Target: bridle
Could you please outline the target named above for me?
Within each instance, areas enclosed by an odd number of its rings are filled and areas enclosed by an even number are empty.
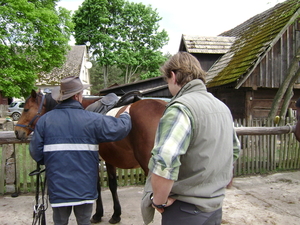
[[[45,98],[45,95],[42,95],[42,100],[41,100],[37,114],[32,118],[28,125],[18,124],[15,125],[17,126],[29,129],[30,131],[34,131],[34,128],[33,130],[32,125],[35,121],[37,119],[40,117],[41,117],[41,113]]]

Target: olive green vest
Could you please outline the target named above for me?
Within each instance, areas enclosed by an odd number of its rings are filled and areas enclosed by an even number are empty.
[[[221,207],[225,194],[225,187],[230,181],[232,176],[233,160],[233,122],[231,113],[226,105],[211,94],[207,92],[205,85],[201,80],[193,80],[184,86],[168,105],[172,105],[176,102],[180,103],[186,106],[192,114],[192,140],[186,154],[180,157],[181,163],[178,180],[175,182],[171,192],[174,196],[173,197],[179,200],[197,205],[199,209],[205,212],[210,212],[216,210]]]

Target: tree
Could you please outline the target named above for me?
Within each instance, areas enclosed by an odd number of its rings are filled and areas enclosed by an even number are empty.
[[[297,50],[296,48],[295,56],[292,61],[288,69],[287,74],[287,75],[280,86],[275,96],[269,113],[268,116],[269,121],[272,121],[277,113],[280,106],[281,100],[284,96],[284,98],[280,113],[280,117],[282,118],[286,115],[290,101],[292,98],[294,94],[293,90],[294,86],[295,83],[300,76],[299,58],[300,54],[300,47],[298,46]],[[294,10],[292,10],[281,16],[286,17],[290,17],[295,13]],[[300,4],[299,0],[291,0],[291,2],[286,4],[296,5],[295,6]],[[295,18],[296,24],[299,19],[300,18],[299,13],[296,13],[297,17]]]
[[[166,30],[158,31],[159,27],[158,23],[161,19],[156,11],[151,8],[140,3],[131,3],[120,0],[85,0],[78,10],[74,12],[73,21],[75,24],[75,32],[74,37],[77,44],[84,44],[89,40],[93,51],[93,55],[100,66],[102,64],[105,88],[107,87],[108,75],[108,67],[115,65],[122,69],[124,78],[124,83],[128,83],[133,79],[147,78],[159,75],[158,71],[159,65],[165,61],[165,58],[159,50],[167,43],[168,39]]]
[[[94,84],[91,87],[91,94],[94,95],[99,95],[99,92],[100,90],[105,88],[104,83],[102,69],[101,71],[102,66],[97,63],[96,61],[92,61],[93,67],[89,70],[90,74],[90,80],[91,84]],[[114,65],[115,66],[110,66],[109,65],[108,70],[111,75],[110,77],[109,75],[108,83],[115,85],[122,84],[123,78],[121,77],[122,73],[121,69]]]
[[[118,66],[123,69],[124,77],[124,83],[129,83],[135,74],[140,74],[141,79],[146,79],[150,77],[155,77],[160,75],[158,69],[160,64],[162,64],[166,59],[159,50],[165,45],[168,39],[166,31],[158,32],[159,27],[158,23],[161,19],[158,15],[158,13],[149,6],[146,6],[141,3],[132,3],[126,2],[122,12],[122,17],[125,23],[120,30],[120,35],[122,38],[119,43],[120,48],[118,48],[117,53],[120,57]]]
[[[280,86],[274,98],[271,109],[268,116],[269,120],[274,120],[275,116],[278,111],[280,104],[281,100],[285,95],[283,106],[281,110],[280,116],[283,117],[285,116],[287,111],[288,107],[290,101],[293,96],[293,87],[297,79],[299,78],[300,74],[299,59],[298,55],[300,55],[300,47],[298,47],[296,54],[296,56],[291,63],[286,77],[282,84]]]
[[[1,57],[0,64],[0,89],[5,97],[26,97],[35,86],[38,75],[41,71],[49,72],[52,68],[61,66],[65,60],[65,56],[69,48],[68,43],[73,27],[71,19],[71,12],[63,8],[55,9],[57,0],[34,0],[30,1],[24,0],[5,0],[0,5],[0,53]]]

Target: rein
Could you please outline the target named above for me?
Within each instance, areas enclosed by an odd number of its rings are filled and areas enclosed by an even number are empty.
[[[31,131],[33,131],[35,130],[31,128],[32,125],[35,121],[37,119],[40,117],[41,117],[41,113],[45,98],[45,95],[42,95],[42,99],[40,104],[39,107],[37,114],[35,115],[29,123],[28,125],[18,124],[15,125],[17,126],[27,128]]]
[[[36,174],[36,189],[35,204],[33,208],[33,220],[32,225],[36,225],[37,224],[42,225],[46,225],[46,220],[45,211],[47,210],[48,206],[47,199],[46,201],[44,196],[45,194],[45,189],[46,177],[44,178],[44,182],[43,182],[41,174],[45,171],[45,169],[41,170],[40,168],[40,164],[37,164],[37,169],[29,173],[29,176],[35,176]],[[40,187],[41,185],[41,193],[42,195],[40,199],[39,197]]]

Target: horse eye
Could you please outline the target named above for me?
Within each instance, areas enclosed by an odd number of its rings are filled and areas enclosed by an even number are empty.
[[[28,109],[24,109],[24,112],[28,112],[30,110]]]

